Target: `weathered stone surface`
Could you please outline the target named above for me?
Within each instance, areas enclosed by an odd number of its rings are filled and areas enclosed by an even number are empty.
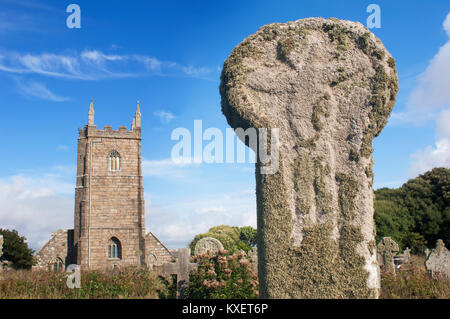
[[[189,276],[190,272],[199,266],[195,263],[190,263],[190,248],[180,248],[178,250],[176,263],[166,263],[162,265],[164,274],[177,274],[177,299],[186,299],[186,292],[189,286]]]
[[[381,241],[379,242],[377,246],[377,250],[378,254],[382,257],[382,261],[384,268],[385,272],[395,273],[395,268],[394,257],[396,256],[399,251],[399,247],[397,243],[389,237],[383,237]]]
[[[431,271],[432,276],[435,277],[439,275],[444,277],[450,278],[450,252],[445,246],[444,242],[440,239],[436,242],[436,246],[431,252],[426,260],[425,265],[427,270]]]
[[[374,240],[373,202],[372,141],[382,130],[394,105],[397,91],[397,77],[394,60],[379,40],[360,23],[334,19],[310,18],[282,24],[272,24],[262,27],[235,48],[224,64],[221,79],[222,110],[232,128],[279,128],[279,171],[274,174],[260,174],[263,165],[259,161],[256,165],[256,185],[258,224],[258,249],[260,296],[266,298],[361,298],[377,297],[379,289],[379,269],[376,259],[376,244]]]
[[[0,257],[1,257],[3,253],[3,249],[2,251],[3,247],[3,235],[0,235]]]
[[[223,245],[222,244],[218,239],[211,237],[204,237],[197,242],[195,246],[194,253],[196,255],[205,254],[209,252],[211,255],[215,255],[220,251],[218,250],[224,249]]]

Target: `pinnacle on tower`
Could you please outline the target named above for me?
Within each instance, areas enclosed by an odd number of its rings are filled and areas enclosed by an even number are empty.
[[[137,107],[135,115],[133,119],[135,129],[136,128],[141,128],[141,117],[139,101],[138,99],[137,103]]]
[[[94,124],[94,113],[95,115],[93,104],[93,99],[91,99],[88,118],[88,126],[93,126]]]

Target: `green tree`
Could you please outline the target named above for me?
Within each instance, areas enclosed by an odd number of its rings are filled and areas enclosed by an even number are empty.
[[[250,226],[242,226],[244,227],[240,227],[240,240],[246,244],[250,247],[252,247],[256,246],[256,240],[257,230]]]
[[[33,255],[34,251],[27,246],[26,239],[27,238],[19,236],[17,230],[10,230],[0,229],[0,234],[3,235],[4,240],[3,249],[3,254],[0,258],[1,261],[6,260],[12,263],[12,268],[17,269],[30,269],[33,264]]]
[[[221,242],[225,249],[232,253],[241,250],[248,252],[252,247],[256,245],[256,230],[250,226],[246,226],[240,227],[225,225],[218,225],[220,226],[215,226],[209,229],[208,232],[196,235],[189,245],[191,249],[191,253],[194,253],[195,246],[198,241],[202,238],[207,237],[212,237],[217,239]]]
[[[375,219],[377,231],[377,242],[381,237],[389,236],[396,240],[402,250],[406,246],[411,248],[413,252],[423,251],[426,244],[430,248],[434,247],[437,239],[442,239],[448,247],[450,244],[450,169],[446,168],[434,168],[434,169],[410,180],[400,187],[396,189],[391,189],[383,188],[375,191]]]

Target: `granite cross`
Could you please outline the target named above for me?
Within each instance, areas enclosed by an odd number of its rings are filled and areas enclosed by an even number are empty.
[[[380,255],[382,256],[384,267],[386,272],[395,273],[395,270],[394,257],[398,252],[399,251],[399,247],[397,243],[389,237],[383,237],[382,239],[377,246],[377,250]]]
[[[189,285],[189,274],[192,270],[196,269],[198,265],[194,263],[190,263],[190,248],[179,248],[178,251],[178,257],[176,263],[167,263],[163,264],[163,273],[168,274],[177,274],[177,299],[186,299],[186,291]]]

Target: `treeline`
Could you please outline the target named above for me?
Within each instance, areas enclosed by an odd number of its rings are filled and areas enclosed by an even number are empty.
[[[377,243],[382,237],[389,236],[395,240],[399,245],[401,249],[407,247],[411,248],[413,253],[423,252],[427,248],[434,248],[437,239],[442,239],[448,248],[450,245],[450,169],[446,168],[436,168],[408,181],[397,189],[382,188],[375,191],[375,217],[377,236],[376,235]]]

